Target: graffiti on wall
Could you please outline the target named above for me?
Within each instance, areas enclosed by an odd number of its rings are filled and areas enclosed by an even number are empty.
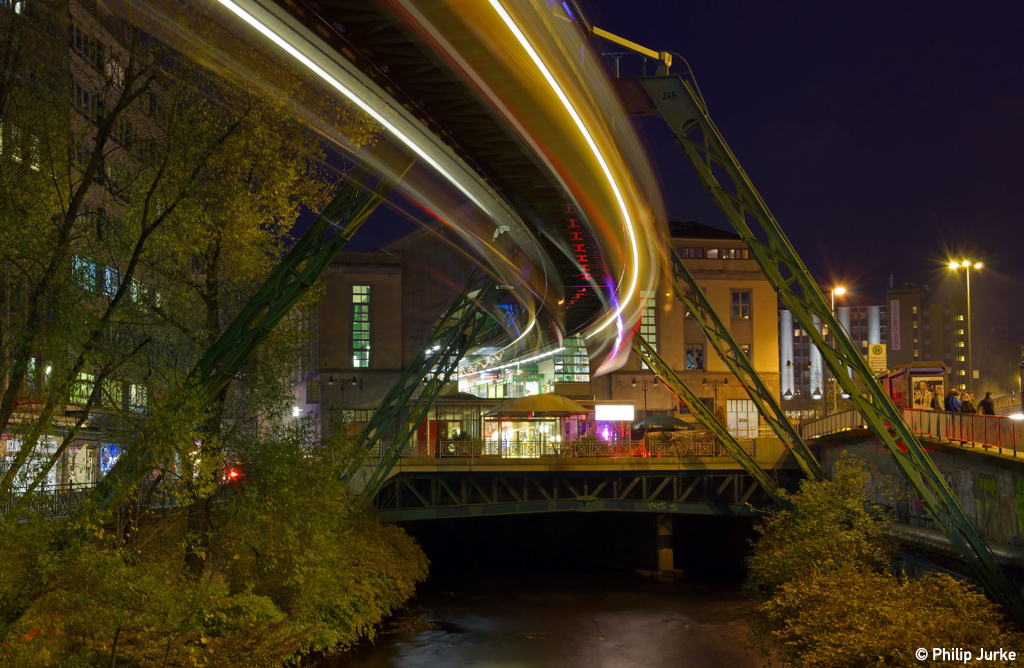
[[[1014,506],[1018,522],[1019,535],[1024,537],[1024,481],[1019,477],[1015,477],[1014,485],[1015,489],[1014,500]]]
[[[978,528],[983,537],[987,537],[993,535],[998,515],[998,484],[995,474],[979,473],[977,477],[977,496]]]

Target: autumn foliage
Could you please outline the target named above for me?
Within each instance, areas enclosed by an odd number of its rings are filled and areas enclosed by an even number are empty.
[[[1018,650],[1024,647],[1024,636],[1008,622],[1003,612],[974,585],[943,574],[928,574],[916,579],[898,573],[893,566],[895,546],[886,536],[884,515],[866,501],[867,476],[859,462],[845,458],[836,465],[834,481],[804,482],[798,493],[789,496],[793,509],[778,511],[758,527],[760,537],[748,562],[748,588],[759,598],[758,618],[751,636],[754,647],[767,659],[798,668],[860,668],[868,666],[914,666],[946,664],[918,661],[913,654],[919,648],[970,648],[977,655],[978,648]]]

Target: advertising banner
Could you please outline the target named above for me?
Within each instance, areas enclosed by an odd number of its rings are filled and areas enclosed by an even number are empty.
[[[890,302],[890,308],[889,313],[891,333],[890,342],[892,350],[896,351],[901,349],[900,342],[900,335],[901,331],[900,324],[900,320],[899,299],[892,299]]]

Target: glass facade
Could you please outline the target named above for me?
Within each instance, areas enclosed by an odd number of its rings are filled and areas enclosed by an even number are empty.
[[[566,339],[563,351],[555,356],[554,375],[554,382],[558,383],[567,382],[589,382],[589,358],[585,343],[579,334]]]

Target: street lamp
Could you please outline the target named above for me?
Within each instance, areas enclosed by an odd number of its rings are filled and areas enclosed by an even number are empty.
[[[332,374],[328,379],[328,385],[333,386],[336,382],[340,382],[339,388],[341,392],[341,406],[344,411],[344,394],[347,386],[350,385],[354,387],[359,383],[358,379],[354,376],[348,381],[344,380],[336,381]]]
[[[831,291],[831,308],[834,320],[836,319],[835,300],[836,295],[841,296],[846,293],[846,288],[841,286],[836,286]],[[832,378],[833,400],[833,413],[838,412],[838,396],[837,379],[834,373],[831,373]],[[833,348],[835,348],[835,333],[834,330],[830,332]]]
[[[968,382],[965,386],[969,386],[973,394],[975,387],[973,382],[974,374],[973,358],[972,337],[972,325],[970,295],[970,271],[972,267],[975,269],[980,269],[984,266],[982,262],[974,262],[970,260],[963,260],[959,262],[952,261],[949,266],[951,270],[955,271],[961,268],[965,269],[966,275],[967,317],[967,338]]]
[[[648,440],[647,435],[649,426],[646,422],[648,418],[647,405],[647,400],[646,396],[649,386],[657,384],[657,379],[650,381],[642,377],[639,383],[635,377],[631,380],[631,386],[634,388],[641,387],[644,398],[644,420],[645,424],[644,435],[644,445],[646,449],[648,446]]]
[[[718,380],[714,380],[710,383],[713,389],[714,397],[714,407],[717,411],[718,404],[717,397],[717,393],[719,384],[720,384]],[[707,381],[706,376],[702,381],[702,387],[706,388],[709,384],[708,379]],[[728,385],[728,378],[725,378],[721,383],[721,385]]]
[[[845,287],[837,286],[831,290],[831,305],[833,313],[835,312],[835,296],[838,295],[842,296],[846,291]]]

